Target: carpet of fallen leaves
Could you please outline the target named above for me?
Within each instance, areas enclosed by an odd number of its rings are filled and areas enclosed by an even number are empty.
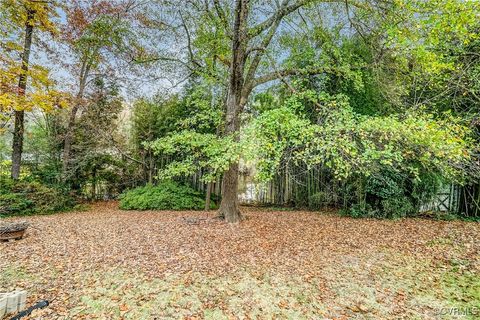
[[[0,291],[22,288],[29,291],[29,305],[40,299],[52,300],[50,307],[34,313],[29,319],[443,319],[455,318],[447,308],[472,308],[480,306],[480,223],[452,222],[415,219],[392,221],[348,218],[329,213],[242,208],[247,220],[235,226],[213,218],[215,212],[121,211],[114,202],[95,204],[87,211],[7,220],[28,220],[32,225],[23,241],[0,243]]]

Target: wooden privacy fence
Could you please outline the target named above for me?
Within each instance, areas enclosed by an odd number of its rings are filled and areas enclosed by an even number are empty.
[[[351,194],[348,184],[337,182],[326,172],[320,168],[309,168],[298,166],[294,168],[283,168],[276,173],[273,180],[267,183],[260,183],[253,181],[252,177],[247,174],[240,176],[239,198],[242,203],[253,204],[283,206],[287,205],[310,206],[310,201],[315,195],[322,194],[329,205],[336,207],[347,207],[357,195]],[[467,217],[480,217],[480,183],[463,186],[448,184],[441,187],[436,195],[428,202],[421,205],[420,212],[432,211],[439,212],[448,212],[463,215]]]
[[[244,167],[240,171],[238,196],[241,203],[248,204],[284,206],[311,207],[311,201],[320,195],[328,206],[344,208],[357,201],[359,196],[352,186],[355,182],[343,183],[334,179],[329,172],[321,167],[309,167],[301,165],[284,165],[276,172],[272,180],[267,183],[254,182],[252,170]],[[480,187],[478,183],[469,186],[447,185],[443,186],[432,200],[421,205],[420,211],[436,211],[458,213],[471,217],[480,217]],[[84,186],[85,192],[95,199],[109,199],[114,198],[123,190],[146,184],[142,178],[134,181],[128,185],[114,187],[106,181],[97,181]],[[192,176],[176,179],[206,194],[209,186],[214,199],[221,197],[222,185],[220,178],[209,184],[205,183],[202,179],[204,173],[201,169]],[[162,161],[154,170],[165,165],[170,161]],[[153,183],[157,180],[153,178]]]

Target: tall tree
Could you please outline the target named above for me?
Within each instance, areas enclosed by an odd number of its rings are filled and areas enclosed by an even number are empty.
[[[19,87],[19,95],[25,96],[27,84],[27,75],[30,56],[34,24],[35,11],[33,8],[26,6],[27,17],[25,23],[25,37],[22,55],[21,72],[19,78],[18,89]],[[14,115],[15,115],[12,151],[12,162],[11,177],[14,179],[18,179],[20,174],[20,169],[23,147],[24,125],[24,110],[15,110]]]
[[[323,3],[336,3],[341,1],[287,0],[273,4],[266,4],[258,1],[244,0],[236,0],[233,7],[220,1],[207,2],[203,5],[198,4],[197,8],[201,8],[205,12],[204,16],[218,23],[216,28],[224,30],[224,40],[230,43],[230,60],[220,53],[216,53],[217,59],[228,66],[228,72],[227,95],[225,112],[224,134],[233,136],[238,139],[241,116],[252,92],[255,88],[266,83],[294,75],[307,74],[318,74],[326,71],[325,66],[317,67],[313,66],[306,68],[289,67],[278,70],[272,65],[269,48],[276,36],[282,28],[282,23],[292,14],[302,8]],[[241,220],[241,215],[238,205],[237,193],[238,189],[238,162],[233,162],[223,174],[223,193],[219,213],[229,222],[237,222]],[[256,12],[268,12],[260,15]],[[190,56],[194,56],[190,47]],[[198,68],[198,61],[194,61]]]
[[[110,1],[72,1],[66,8],[67,20],[62,30],[63,40],[69,47],[76,60],[71,66],[71,71],[77,78],[75,98],[68,117],[64,142],[62,169],[62,180],[66,180],[68,176],[68,171],[71,160],[71,152],[73,140],[73,135],[79,110],[86,104],[85,99],[86,91],[93,80],[105,77],[115,77],[115,72],[111,66],[116,58],[127,50],[132,50],[136,48],[134,44],[129,22],[129,11],[134,1],[121,1],[114,3]]]
[[[219,212],[228,222],[237,222],[241,220],[237,197],[238,177],[238,159],[227,146],[228,140],[238,141],[241,122],[252,92],[271,82],[283,82],[290,93],[295,93],[295,87],[290,85],[291,77],[304,78],[315,76],[334,79],[334,84],[343,78],[353,79],[354,85],[362,85],[361,80],[356,82],[361,75],[355,71],[371,67],[366,62],[358,63],[353,59],[348,63],[342,63],[341,52],[332,52],[336,45],[335,41],[325,45],[325,40],[320,37],[310,42],[297,42],[301,34],[309,34],[319,28],[320,34],[339,27],[345,35],[356,33],[358,39],[367,42],[366,34],[380,31],[384,36],[373,35],[370,45],[378,45],[377,54],[371,60],[372,65],[391,59],[396,61],[391,65],[398,68],[395,73],[409,72],[409,55],[396,59],[394,54],[386,54],[413,43],[421,53],[425,41],[412,31],[415,26],[414,21],[427,25],[431,22],[429,11],[439,4],[444,4],[446,9],[464,5],[461,0],[436,0],[426,6],[424,1],[387,1],[287,0],[272,2],[249,0],[213,1],[188,1],[186,7],[171,9],[178,14],[176,31],[183,29],[184,49],[181,55],[160,57],[156,60],[179,62],[194,74],[199,74],[212,83],[226,87],[225,117],[223,127],[223,140],[210,137],[200,137],[197,133],[185,132],[185,136],[175,135],[171,141],[188,144],[187,137],[198,139],[199,144],[187,146],[196,153],[201,149],[207,153],[212,151],[206,144],[216,145],[220,147],[214,152],[222,151],[230,162],[227,168],[210,163],[215,168],[225,169],[222,173],[223,179],[222,200]],[[392,78],[395,85],[388,86],[389,90],[400,84],[400,88],[393,96],[399,106],[408,88],[400,82],[408,81],[409,77],[400,76]],[[184,161],[185,167],[177,166],[177,172],[191,172],[187,169],[207,163],[195,154]],[[326,14],[335,11],[343,10],[342,17]],[[158,143],[155,147],[160,150],[166,150]],[[403,35],[405,30],[409,30],[408,37]],[[301,59],[295,59],[295,55],[302,55]],[[428,55],[422,55],[425,62]],[[353,27],[348,29],[345,25]]]
[[[13,109],[14,117],[11,176],[15,180],[19,178],[23,148],[25,115],[25,110],[38,106],[48,110],[52,105],[52,99],[40,95],[43,93],[34,90],[39,90],[41,86],[47,87],[52,85],[48,78],[48,71],[35,65],[33,69],[30,62],[31,51],[34,40],[33,36],[35,29],[44,32],[55,33],[56,29],[53,19],[56,14],[55,10],[56,6],[53,1],[27,0],[6,0],[1,3],[3,25],[8,25],[2,30],[8,37],[2,43],[2,56],[1,60],[3,72],[0,104],[3,109]],[[29,77],[34,81],[33,91],[29,94],[27,89],[27,81]],[[12,56],[12,52],[20,51],[20,63]],[[16,89],[12,88],[11,83],[16,76],[18,80]],[[23,28],[23,36],[21,30]]]

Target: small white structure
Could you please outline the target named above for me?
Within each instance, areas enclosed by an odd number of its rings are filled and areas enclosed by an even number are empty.
[[[27,292],[23,290],[18,290],[8,293],[0,293],[0,320],[7,314],[13,314],[24,310],[26,306]]]
[[[0,293],[0,318],[1,320],[6,313],[7,303],[7,295],[2,293]]]

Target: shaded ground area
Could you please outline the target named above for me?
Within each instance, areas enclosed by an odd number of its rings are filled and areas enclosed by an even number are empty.
[[[34,227],[23,241],[0,243],[0,291],[21,287],[30,291],[29,304],[39,299],[55,299],[50,308],[36,313],[31,319],[323,319],[475,319],[480,316],[480,224],[409,219],[397,221],[359,220],[328,214],[294,211],[277,211],[243,208],[247,220],[238,225],[229,225],[215,219],[197,220],[192,217],[206,218],[204,212],[151,212],[119,211],[115,203],[101,203],[92,207],[89,211],[27,218]]]

